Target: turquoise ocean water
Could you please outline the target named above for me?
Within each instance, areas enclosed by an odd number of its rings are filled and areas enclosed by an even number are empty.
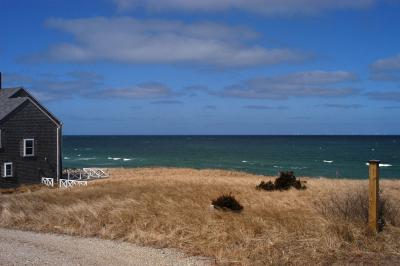
[[[227,169],[245,171],[258,174],[273,175],[282,170],[292,170],[299,176],[361,178],[368,178],[368,169],[366,162],[371,159],[381,159],[381,176],[389,178],[400,178],[400,136],[63,136],[63,167],[133,167],[156,166]]]

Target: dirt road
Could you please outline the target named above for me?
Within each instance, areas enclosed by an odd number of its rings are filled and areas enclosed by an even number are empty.
[[[144,247],[122,242],[113,241],[91,238],[85,238],[57,235],[36,233],[4,229],[0,229],[0,265],[209,265],[210,261],[204,258],[194,257],[188,257],[178,251],[169,249],[159,249]]]

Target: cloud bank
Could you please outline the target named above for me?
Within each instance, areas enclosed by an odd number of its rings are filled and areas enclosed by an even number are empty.
[[[400,54],[398,54],[391,57],[383,58],[376,61],[372,64],[370,68],[371,70],[371,75],[372,79],[386,81],[400,81]]]
[[[306,72],[300,72],[274,77],[262,77],[250,79],[243,82],[225,87],[222,91],[215,93],[218,95],[224,97],[252,98],[257,99],[267,99],[282,100],[294,97],[343,97],[357,94],[360,90],[350,87],[344,87],[343,83],[355,82],[358,79],[356,75],[350,72],[342,71],[308,71]]]
[[[139,20],[127,17],[119,18],[111,18],[97,17],[82,19],[49,19],[46,23],[48,27],[62,31],[73,36],[73,41],[52,45],[45,54],[40,56],[49,60],[81,62],[104,61],[138,64],[147,63],[170,64],[185,64],[208,65],[219,67],[243,67],[261,65],[265,65],[304,60],[307,56],[301,52],[286,48],[266,48],[254,43],[259,34],[247,28],[213,23],[186,23],[178,21],[164,20]]]
[[[95,92],[90,96],[97,98],[109,98],[130,99],[149,99],[169,97],[176,95],[176,93],[171,90],[167,85],[161,83],[153,82],[148,83],[144,83],[136,85],[130,87],[106,89]]]
[[[4,81],[7,86],[21,86],[21,84],[28,88],[36,97],[42,101],[64,100],[76,97],[81,97],[91,99],[124,99],[128,100],[137,99],[162,99],[182,95],[174,91],[168,86],[162,83],[156,82],[152,82],[142,83],[121,88],[113,88],[105,85],[103,77],[94,73],[88,72],[70,72],[63,75],[38,75],[36,79],[26,75],[4,74]]]
[[[91,72],[70,72],[63,75],[57,75],[51,74],[43,75],[39,75],[35,78],[26,75],[12,74],[5,74],[5,83],[9,86],[23,86],[29,88],[34,96],[43,101],[62,100],[69,99],[80,95],[89,94],[96,90],[103,82],[103,77]]]
[[[232,10],[242,10],[248,12],[269,16],[282,15],[310,15],[332,10],[363,9],[373,6],[378,1],[374,0],[338,0],[334,1],[328,0],[200,0],[164,0],[160,1],[156,0],[113,0],[119,10],[124,11],[139,8],[144,8],[153,12],[175,11],[210,12],[218,12]]]

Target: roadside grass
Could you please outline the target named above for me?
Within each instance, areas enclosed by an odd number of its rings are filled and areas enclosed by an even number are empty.
[[[10,228],[121,240],[151,246],[177,248],[189,254],[214,257],[217,264],[259,265],[272,264],[306,265],[340,263],[370,264],[388,262],[400,263],[400,226],[396,215],[400,202],[400,181],[390,180],[381,181],[382,194],[390,203],[391,212],[383,231],[377,235],[369,234],[366,229],[366,221],[360,216],[343,216],[341,212],[334,208],[330,209],[333,196],[340,203],[349,201],[348,195],[356,194],[365,189],[368,181],[306,178],[307,190],[269,191],[256,190],[255,186],[262,180],[270,180],[274,179],[240,172],[167,168],[138,168],[136,169],[112,169],[112,178],[91,182],[88,187],[80,187],[69,189],[46,189],[25,193],[0,195],[0,226]],[[210,208],[211,200],[226,194],[232,194],[244,208],[240,213],[222,211]],[[360,213],[357,206],[348,203]]]

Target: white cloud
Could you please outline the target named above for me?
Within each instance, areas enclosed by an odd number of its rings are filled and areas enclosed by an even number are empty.
[[[92,97],[103,98],[111,98],[132,99],[143,99],[162,98],[169,97],[177,94],[172,91],[169,87],[161,83],[157,83],[153,82],[154,83],[149,83],[139,84],[131,87],[110,89],[102,90],[94,93]]]
[[[378,0],[200,0],[142,0],[113,0],[120,11],[138,8],[144,8],[154,12],[171,11],[185,11],[208,12],[214,12],[230,10],[243,10],[249,12],[265,15],[302,15],[317,14],[324,11],[346,9],[362,9],[367,8],[375,4]]]
[[[38,75],[34,78],[26,75],[12,74],[6,74],[4,80],[7,86],[23,86],[28,88],[32,93],[36,97],[42,101],[62,100],[71,98],[92,92],[99,88],[103,82],[103,77],[91,72],[70,72],[63,75],[53,75],[49,74],[45,75]]]
[[[122,88],[106,88],[103,77],[95,73],[89,72],[70,72],[63,75],[48,74],[44,75],[39,75],[35,78],[26,75],[10,74],[4,74],[4,81],[7,86],[19,86],[23,85],[29,89],[36,97],[42,101],[46,101],[70,99],[76,97],[104,99],[114,98],[123,99],[162,99],[182,95],[174,91],[168,86],[162,83],[156,82],[150,82],[127,86]]]
[[[352,73],[343,71],[309,71],[307,72],[300,72],[274,77],[263,77],[250,79],[240,83],[225,87],[222,91],[214,94],[225,97],[251,98],[258,99],[274,99],[278,100],[287,99],[291,97],[343,97],[353,95],[358,93],[358,89],[343,86],[337,87],[339,84],[352,82],[357,80],[357,76]]]
[[[397,55],[390,57],[380,59],[374,62],[371,66],[371,75],[373,79],[378,80],[386,80],[393,81],[400,80],[400,54],[397,54]]]
[[[305,54],[290,49],[282,48],[266,48],[253,43],[258,34],[246,28],[229,26],[212,23],[197,23],[187,24],[179,21],[161,20],[138,20],[126,17],[122,18],[108,18],[98,17],[94,18],[68,20],[62,19],[51,19],[46,22],[48,26],[71,34],[74,38],[73,42],[62,43],[52,46],[46,54],[47,58],[54,60],[79,61],[90,61],[103,60],[127,63],[162,63],[169,64],[174,63],[208,65],[220,67],[240,67],[257,65],[274,64],[283,62],[304,60]]]
[[[394,55],[396,56],[381,59],[377,60],[372,66],[373,68],[382,70],[395,69],[400,69],[400,54]]]

